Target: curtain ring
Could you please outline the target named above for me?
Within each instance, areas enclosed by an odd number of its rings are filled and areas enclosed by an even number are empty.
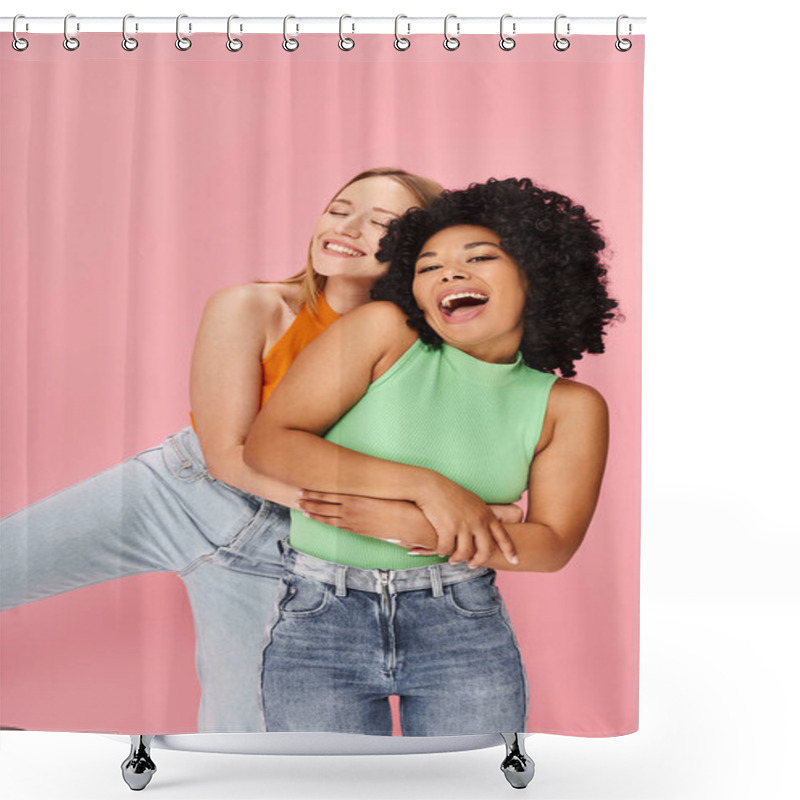
[[[343,21],[346,19],[352,19],[351,15],[345,14],[340,17],[339,24],[339,41],[338,45],[341,50],[346,51],[352,50],[355,45],[354,39],[343,36]],[[353,31],[355,30],[355,26],[353,23]]]
[[[453,14],[448,14],[444,20],[444,37],[443,46],[449,51],[456,51],[460,45],[460,41],[457,37],[460,32],[460,22],[457,21],[456,26],[456,36],[450,36],[448,32],[448,24],[450,19],[455,18],[457,19],[457,15]]]
[[[21,52],[27,49],[29,42],[25,39],[18,36],[16,30],[17,20],[26,17],[20,13],[14,16],[12,24],[12,47],[17,51]]]
[[[242,40],[232,36],[231,31],[231,23],[233,19],[239,19],[239,15],[229,15],[227,22],[227,38],[226,47],[231,52],[238,52],[243,48],[243,44]]]
[[[554,28],[554,33],[555,37],[554,44],[555,49],[561,52],[565,51],[569,48],[570,44],[568,39],[560,36],[558,30],[558,24],[560,19],[566,19],[568,15],[560,14],[555,17]],[[566,32],[568,36],[570,32],[570,23],[567,22]]]
[[[63,47],[69,51],[74,51],[79,47],[80,43],[76,37],[69,36],[67,32],[68,22],[69,18],[76,18],[75,14],[70,13],[65,16],[64,23],[64,38]],[[79,24],[77,24],[77,29],[79,32]]]
[[[407,19],[407,15],[398,15],[395,19],[395,38],[394,47],[399,51],[403,51],[408,50],[411,44],[410,39],[404,37],[400,37],[398,31],[400,18]],[[408,33],[410,33],[410,23],[407,23],[408,27]]]
[[[283,26],[283,36],[284,40],[282,44],[283,49],[289,52],[293,52],[299,48],[299,40],[295,38],[288,36],[287,29],[289,19],[296,19],[296,17],[292,15],[288,15],[284,17]],[[296,32],[299,30],[299,26],[296,26]]]
[[[628,15],[621,15],[617,18],[616,25],[616,39],[615,46],[618,51],[622,52],[626,52],[631,49],[632,43],[630,39],[620,37],[620,23],[622,19],[629,19]],[[630,35],[632,28],[630,22],[628,26],[629,28],[628,32]]]
[[[128,18],[135,18],[133,14],[127,14],[123,17],[122,26],[122,35],[123,37],[121,45],[123,49],[130,52],[136,50],[139,44],[137,39],[133,37],[129,37],[126,32],[126,26]]]
[[[182,36],[180,30],[180,21],[184,18],[188,18],[188,14],[179,14],[176,20],[176,40],[175,44],[177,49],[184,51],[188,50],[193,45],[190,38]],[[189,25],[189,30],[191,33],[191,22]]]
[[[516,42],[512,37],[504,35],[504,23],[507,18],[512,18],[512,14],[503,14],[500,20],[500,38],[499,47],[505,51],[509,51],[515,48]],[[512,34],[516,34],[516,24],[512,21]]]

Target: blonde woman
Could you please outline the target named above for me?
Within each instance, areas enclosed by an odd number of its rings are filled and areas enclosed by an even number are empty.
[[[222,289],[208,300],[199,328],[191,368],[192,425],[128,460],[0,520],[0,609],[6,609],[100,582],[141,573],[175,571],[184,581],[193,610],[196,635],[196,665],[202,689],[197,728],[201,732],[261,730],[259,668],[264,616],[272,605],[282,567],[276,542],[288,532],[289,506],[297,500],[297,489],[265,477],[244,464],[242,453],[246,436],[263,403],[300,350],[340,316],[367,302],[372,284],[387,266],[374,258],[389,223],[412,206],[426,207],[442,190],[436,182],[395,168],[378,168],[359,173],[336,192],[313,228],[306,268],[286,282],[259,282]]]

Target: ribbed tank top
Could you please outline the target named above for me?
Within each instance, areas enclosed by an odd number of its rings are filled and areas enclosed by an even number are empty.
[[[263,378],[262,397],[261,402],[262,406],[283,377],[299,353],[328,327],[341,316],[329,307],[323,292],[317,294],[317,306],[315,314],[305,304],[301,307],[292,323],[270,350],[262,362]],[[190,410],[191,425],[196,430],[193,416]]]
[[[435,470],[481,497],[487,503],[500,504],[516,502],[527,487],[530,466],[543,424],[549,392],[558,376],[526,367],[519,352],[513,364],[499,364],[484,362],[446,344],[436,350],[417,339],[389,370],[369,386],[364,396],[326,433],[324,439],[367,455]],[[307,518],[292,508],[290,543],[294,549],[325,560],[366,569],[401,569],[443,562],[448,559],[437,556],[409,556],[405,548],[378,539],[357,535]]]

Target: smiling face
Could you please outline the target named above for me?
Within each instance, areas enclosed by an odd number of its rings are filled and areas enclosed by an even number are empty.
[[[413,295],[429,326],[447,343],[485,361],[500,362],[513,361],[521,341],[523,328],[523,312],[526,298],[527,278],[514,261],[500,246],[500,237],[490,229],[472,225],[458,225],[439,231],[424,244],[417,259],[413,288]]]
[[[344,188],[331,202],[317,223],[313,232],[310,253],[313,267],[316,272],[327,277],[341,276],[373,280],[385,272],[388,264],[376,261],[375,255],[389,223],[419,201],[408,188],[388,176],[375,176],[360,180]]]

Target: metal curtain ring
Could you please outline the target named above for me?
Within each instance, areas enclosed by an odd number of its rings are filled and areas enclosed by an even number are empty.
[[[288,36],[287,30],[288,20],[297,18],[292,15],[288,15],[284,17],[283,26],[283,36],[284,40],[282,44],[284,50],[288,52],[293,52],[299,48],[299,40],[295,38]],[[296,30],[299,30],[299,26],[296,26]]]
[[[407,19],[407,15],[398,15],[395,19],[395,26],[394,30],[395,34],[395,38],[394,47],[399,51],[403,51],[408,50],[411,44],[410,39],[399,36],[399,19]],[[408,32],[410,35],[410,23],[407,23],[408,28]]]
[[[16,30],[17,20],[26,17],[20,13],[14,16],[12,24],[12,47],[17,51],[21,52],[27,49],[29,42],[25,39],[18,36]]]
[[[343,23],[345,19],[352,19],[351,15],[345,14],[340,17],[339,24],[339,41],[338,45],[341,50],[346,51],[352,50],[355,45],[354,39],[343,36]],[[356,29],[353,23],[353,31]]]
[[[621,15],[617,18],[616,25],[616,39],[615,46],[618,51],[622,52],[626,52],[631,49],[632,43],[630,39],[620,37],[620,23],[622,19],[628,19],[628,15]],[[632,33],[632,28],[629,22],[628,29],[629,27],[628,33]]]
[[[129,37],[126,32],[127,20],[130,18],[134,18],[134,14],[127,14],[123,17],[122,26],[122,37],[123,35],[121,46],[127,51],[133,51],[137,49],[139,43],[137,39],[133,37]]]
[[[555,17],[554,26],[554,33],[555,37],[554,44],[555,49],[561,52],[565,51],[569,48],[570,44],[568,39],[560,36],[558,30],[558,24],[560,19],[566,19],[568,15],[560,14]],[[568,36],[570,32],[570,23],[567,22],[566,32]]]
[[[505,35],[504,30],[505,19],[512,18],[512,14],[503,14],[500,20],[500,40],[499,45],[502,50],[509,51],[515,48],[516,42],[512,37]],[[516,34],[516,24],[512,21],[512,34]]]
[[[239,15],[229,15],[227,22],[227,38],[226,47],[231,52],[238,52],[243,48],[243,44],[242,40],[231,36],[231,23],[233,19],[239,19]]]
[[[190,38],[182,36],[180,30],[180,21],[184,18],[188,18],[188,14],[179,14],[176,20],[176,40],[175,44],[177,49],[184,51],[188,50],[193,45]],[[191,22],[189,25],[189,30],[191,33]]]
[[[450,36],[448,32],[448,24],[450,19],[455,18],[457,19],[457,15],[453,14],[448,14],[444,20],[444,37],[443,46],[449,51],[456,51],[460,45],[460,41],[457,37],[460,32],[460,22],[457,21],[456,26],[456,36]]]
[[[65,16],[64,23],[64,40],[63,44],[64,48],[70,51],[76,50],[80,44],[79,40],[75,37],[69,36],[67,31],[68,25],[68,20],[71,18],[76,18],[75,14],[70,13]],[[79,24],[77,24],[77,29],[79,32]]]

